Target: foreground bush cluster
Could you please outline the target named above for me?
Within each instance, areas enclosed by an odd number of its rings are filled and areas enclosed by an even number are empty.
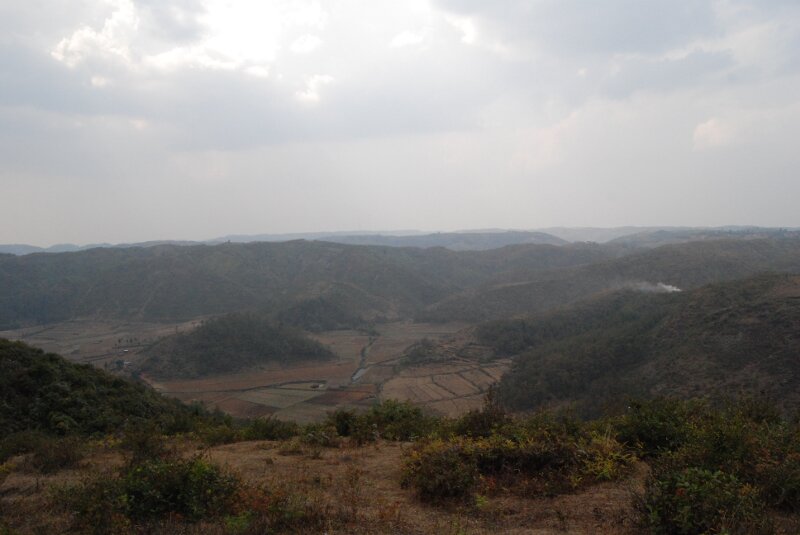
[[[673,534],[706,533],[755,534],[772,532],[768,511],[779,510],[794,513],[800,512],[800,429],[797,423],[783,418],[773,405],[760,400],[746,399],[738,401],[713,404],[704,400],[681,401],[663,400],[634,404],[618,424],[620,438],[635,447],[652,467],[643,496],[638,497],[637,504],[643,523],[654,533]]]
[[[440,502],[451,499],[473,502],[477,494],[491,494],[502,487],[527,496],[558,494],[571,491],[590,483],[617,479],[628,473],[634,458],[621,444],[608,434],[602,434],[587,427],[540,416],[516,421],[510,420],[499,426],[486,436],[453,435],[444,438],[438,437],[422,441],[412,449],[404,469],[404,484],[415,489],[420,498],[427,502]]]
[[[303,426],[274,419],[239,421],[213,414],[199,419],[185,437],[210,445],[246,440],[282,440],[278,453],[313,452],[346,444],[357,446],[381,440],[410,442],[402,468],[402,481],[424,504],[452,504],[470,510],[496,495],[508,493],[523,497],[548,496],[572,492],[596,483],[627,478],[638,463],[646,463],[650,470],[642,492],[633,497],[640,533],[663,534],[727,533],[732,534],[773,534],[773,512],[800,513],[800,428],[768,403],[750,399],[731,402],[659,400],[631,403],[623,414],[586,422],[564,414],[508,415],[490,396],[484,408],[455,419],[435,418],[409,404],[388,400],[365,411],[337,410],[322,422]],[[111,442],[126,453],[124,467],[54,491],[54,500],[70,514],[74,531],[98,533],[161,530],[208,521],[223,533],[298,532],[324,530],[343,523],[347,513],[285,489],[246,486],[237,475],[215,465],[202,456],[177,455],[163,425],[140,422],[130,424]],[[12,469],[48,473],[80,464],[87,443],[85,438],[25,431],[3,437],[0,448],[0,479]]]

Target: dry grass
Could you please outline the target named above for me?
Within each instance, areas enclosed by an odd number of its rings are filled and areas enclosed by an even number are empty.
[[[289,449],[288,442],[252,441],[219,446],[204,451],[209,460],[239,473],[248,486],[301,497],[307,505],[330,520],[329,534],[426,534],[457,535],[526,534],[549,535],[563,534],[632,535],[636,533],[632,495],[641,491],[648,471],[646,464],[638,463],[630,477],[620,482],[596,484],[576,493],[550,497],[530,498],[504,493],[480,498],[476,506],[433,507],[419,502],[412,491],[400,487],[400,471],[408,444],[381,441],[365,447],[356,447],[346,441],[338,448],[310,447],[297,443]],[[19,534],[68,532],[71,518],[52,501],[52,488],[75,483],[92,474],[111,474],[124,463],[124,458],[118,451],[96,446],[91,455],[76,468],[45,476],[13,470],[0,487],[0,520]],[[193,525],[172,525],[168,521],[153,533],[226,534],[220,523],[200,523]],[[775,517],[779,534],[797,533],[798,520],[796,516],[784,515]],[[198,445],[185,440],[172,445],[187,458],[198,453]]]
[[[265,484],[274,488],[287,486],[307,494],[334,510],[342,509],[353,520],[337,533],[492,534],[496,533],[579,534],[631,534],[631,488],[640,488],[645,474],[642,464],[632,479],[621,484],[604,484],[591,487],[580,493],[552,498],[530,499],[511,496],[489,497],[477,507],[434,508],[418,502],[411,491],[400,488],[400,470],[405,446],[400,443],[381,442],[374,446],[356,448],[346,445],[338,449],[308,450],[299,455],[279,455],[280,443],[266,442],[247,442],[222,446],[209,451],[211,458],[238,471],[252,484]]]

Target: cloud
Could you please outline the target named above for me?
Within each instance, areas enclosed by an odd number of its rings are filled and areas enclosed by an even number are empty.
[[[732,126],[716,118],[712,118],[697,125],[694,130],[693,135],[693,146],[694,150],[702,150],[720,148],[730,145],[735,140],[735,131]]]
[[[52,56],[59,61],[70,67],[74,67],[92,56],[116,57],[126,62],[132,61],[129,45],[139,26],[139,19],[135,6],[131,0],[113,0],[114,10],[99,30],[87,25],[77,30],[68,37],[62,39],[52,51]]]
[[[330,84],[335,80],[331,75],[324,75],[316,74],[307,78],[305,89],[296,92],[296,97],[302,102],[314,104],[320,102],[320,93],[323,87]]]
[[[799,163],[792,142],[800,132],[800,5],[792,1],[716,0],[612,0],[596,4],[577,0],[511,0],[499,3],[458,0],[371,1],[259,0],[78,0],[62,5],[9,0],[0,7],[0,176],[6,189],[28,200],[47,193],[47,184],[74,184],[74,193],[62,199],[92,211],[81,198],[98,198],[91,191],[130,193],[140,186],[139,205],[152,207],[172,203],[184,229],[206,224],[194,209],[179,208],[186,190],[205,207],[226,195],[213,184],[224,183],[239,192],[226,197],[247,207],[250,219],[239,219],[234,207],[219,213],[242,227],[209,232],[214,235],[284,224],[284,231],[305,228],[300,211],[271,206],[280,217],[261,219],[251,197],[275,197],[296,208],[313,187],[355,196],[354,203],[333,195],[314,201],[315,225],[442,228],[565,224],[730,223],[743,212],[730,207],[748,201],[754,218],[791,224],[797,210],[786,200],[800,194],[793,172]],[[0,241],[23,241],[9,229],[21,227],[0,216]],[[62,225],[39,225],[42,237],[52,228],[68,230],[71,210],[64,207]],[[354,210],[346,216],[326,204],[345,204]],[[144,239],[130,223],[125,240]],[[378,207],[389,196],[396,200],[390,210]],[[108,235],[85,241],[123,241]],[[304,185],[305,194],[288,182],[294,178]],[[79,235],[53,239],[84,241]]]
[[[390,46],[395,47],[403,47],[413,45],[417,45],[423,43],[425,39],[425,32],[406,30],[400,33],[399,33],[393,37],[390,43]]]
[[[314,51],[323,43],[322,39],[315,35],[305,34],[296,39],[289,47],[291,51],[297,54],[306,54]]]

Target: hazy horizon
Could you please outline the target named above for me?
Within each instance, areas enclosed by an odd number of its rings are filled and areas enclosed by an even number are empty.
[[[241,244],[251,237],[255,241],[281,241],[297,239],[305,239],[310,240],[335,237],[374,236],[389,236],[408,237],[441,234],[478,234],[515,232],[526,233],[545,233],[569,241],[595,241],[602,243],[614,238],[655,229],[662,230],[709,230],[754,229],[799,231],[800,227],[781,226],[773,227],[766,227],[755,225],[728,225],[712,226],[664,225],[641,226],[637,225],[623,225],[615,227],[580,227],[560,226],[536,228],[503,228],[451,229],[447,230],[437,229],[422,230],[418,229],[400,229],[324,230],[297,232],[261,233],[230,233],[193,239],[178,237],[157,238],[133,241],[116,241],[94,242],[89,241],[41,243],[19,242],[3,242],[0,246],[28,246],[44,249],[62,246],[75,246],[83,248],[93,246],[118,246],[168,242],[183,243],[213,243],[233,240]],[[579,236],[583,234],[611,235],[612,238],[587,240],[583,239],[571,239],[572,234]]]
[[[161,240],[206,240],[230,234],[272,234],[418,228],[424,232],[495,228],[754,225],[768,227],[799,227],[800,101],[800,5],[784,0],[577,1],[514,0],[500,4],[458,0],[371,1],[85,0],[53,5],[10,0],[0,7],[0,244],[127,243]]]

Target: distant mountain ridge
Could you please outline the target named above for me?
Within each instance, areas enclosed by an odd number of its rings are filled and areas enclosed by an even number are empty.
[[[0,244],[0,253],[19,255],[42,253],[76,252],[97,248],[115,248],[152,247],[160,245],[214,245],[224,243],[282,242],[299,240],[318,241],[357,245],[368,245],[402,247],[442,247],[454,250],[484,250],[517,244],[538,243],[561,245],[569,242],[541,232],[527,231],[505,231],[494,231],[424,233],[413,231],[352,233],[346,232],[243,235],[233,235],[202,241],[163,240],[134,243],[113,244],[105,243],[84,245],[60,244],[45,248],[23,244]]]
[[[115,244],[101,243],[84,245],[64,244],[42,247],[24,244],[0,244],[0,254],[26,255],[36,253],[54,253],[82,251],[97,248],[115,248],[152,247],[160,245],[214,245],[224,243],[283,242],[296,240],[319,241],[358,245],[371,245],[401,247],[442,247],[454,250],[485,250],[512,245],[534,243],[560,245],[568,243],[585,242],[603,243],[610,242],[636,246],[651,247],[672,243],[730,237],[774,237],[794,232],[800,235],[800,228],[771,228],[739,226],[714,227],[641,227],[630,226],[609,228],[575,227],[557,227],[529,230],[489,229],[446,232],[425,232],[412,230],[382,231],[286,233],[281,234],[231,235],[201,241],[179,240],[156,240],[143,242]]]

